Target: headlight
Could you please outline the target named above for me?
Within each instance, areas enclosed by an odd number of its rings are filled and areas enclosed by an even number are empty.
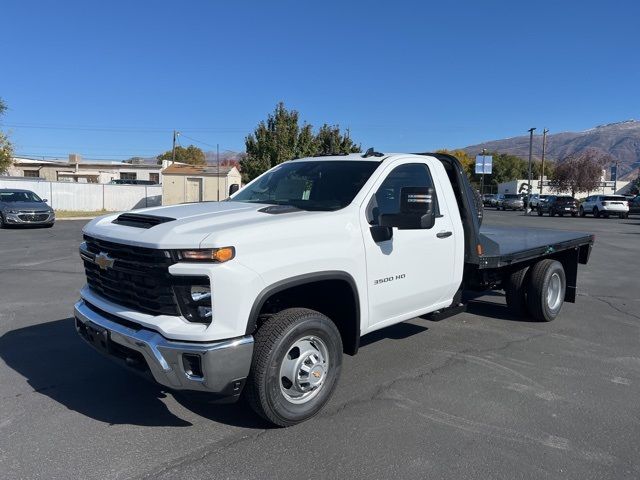
[[[16,210],[9,210],[8,213],[13,214],[17,214],[20,212]]]
[[[178,252],[178,258],[183,261],[193,261],[212,262],[222,263],[230,260],[235,257],[235,247],[221,247],[223,248],[209,249],[179,250]]]
[[[213,314],[212,293],[209,285],[202,284],[192,285],[175,286],[176,295],[180,305],[180,309],[185,318],[190,322],[207,323],[211,323]]]

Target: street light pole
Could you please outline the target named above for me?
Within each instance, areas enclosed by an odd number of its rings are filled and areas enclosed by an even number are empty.
[[[219,144],[216,144],[216,156],[217,172],[216,176],[217,180],[217,201],[221,200],[220,199],[220,194],[219,190],[220,182],[220,170],[219,149]]]
[[[529,203],[530,203],[531,190],[532,168],[532,153],[533,137],[533,133],[537,128],[533,127],[528,130],[530,134],[529,156],[528,171],[528,180],[527,199],[526,212],[527,216],[530,212],[530,207]]]
[[[540,186],[539,190],[539,194],[542,195],[543,190],[544,172],[545,161],[546,141],[546,136],[549,131],[548,129],[544,128],[543,131],[543,141],[542,148],[541,165]]]
[[[173,130],[173,134],[172,153],[172,165],[175,161],[175,156],[176,140],[177,134],[176,130]]]

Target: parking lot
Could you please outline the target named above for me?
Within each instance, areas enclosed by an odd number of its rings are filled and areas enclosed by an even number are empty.
[[[566,304],[556,322],[542,324],[522,321],[507,314],[502,294],[480,297],[471,301],[468,312],[439,322],[417,319],[366,336],[358,356],[346,357],[339,388],[326,409],[310,421],[288,429],[271,429],[244,405],[210,405],[172,395],[111,363],[82,343],[75,333],[71,311],[85,278],[77,250],[84,221],[59,221],[52,229],[0,230],[0,478],[92,479],[157,478],[441,478],[445,479],[640,478],[640,299],[637,276],[640,265],[640,219],[549,218],[489,210],[484,220],[487,224],[529,226],[593,232],[597,237],[590,263],[579,270],[579,296],[576,304]]]

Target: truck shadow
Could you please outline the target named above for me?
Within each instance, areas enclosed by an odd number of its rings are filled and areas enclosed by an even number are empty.
[[[479,293],[465,292],[464,296],[467,303],[467,312],[471,314],[506,321],[530,323],[530,319],[523,317],[519,317],[515,315],[508,309],[504,303],[500,303],[478,298],[481,297],[487,297],[500,298],[504,299],[504,294],[493,291]]]
[[[34,325],[10,331],[0,337],[0,357],[7,365],[26,379],[34,392],[17,393],[17,397],[36,393],[45,395],[74,411],[99,421],[110,424],[127,424],[143,426],[186,427],[193,425],[171,412],[162,400],[169,395],[162,388],[113,363],[94,351],[76,335],[73,317],[60,320]],[[210,420],[226,424],[248,428],[264,428],[266,423],[244,405],[210,405],[177,395],[175,399],[184,407]]]
[[[362,348],[384,339],[401,340],[428,330],[427,327],[410,323],[403,322],[403,323],[396,324],[373,332],[362,337],[360,344],[360,348]]]

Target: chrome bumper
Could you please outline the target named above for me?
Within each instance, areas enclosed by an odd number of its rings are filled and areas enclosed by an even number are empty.
[[[136,330],[107,318],[88,306],[84,300],[80,300],[74,307],[77,331],[84,340],[97,350],[113,359],[144,373],[150,373],[156,382],[172,389],[207,392],[227,396],[239,395],[244,385],[251,363],[254,339],[251,335],[228,340],[206,343],[200,343],[168,340],[156,332],[145,329]],[[193,368],[195,361],[201,368]]]

